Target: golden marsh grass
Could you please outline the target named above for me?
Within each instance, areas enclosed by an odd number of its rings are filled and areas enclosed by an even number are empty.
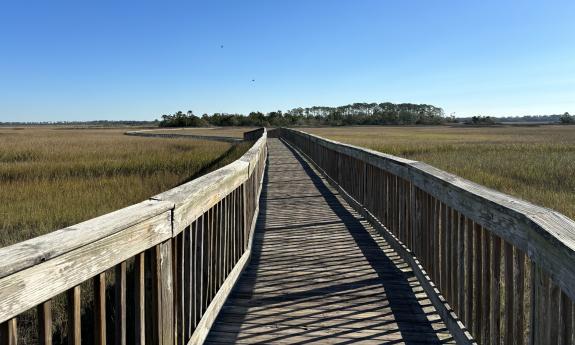
[[[123,135],[124,129],[88,129],[28,128],[22,129],[0,128],[0,186],[2,201],[0,205],[0,247],[24,240],[101,215],[144,200],[149,197],[185,182],[205,169],[221,156],[228,153],[222,164],[237,158],[248,148],[245,144],[234,146],[230,143],[184,139],[143,138]]]
[[[424,162],[467,179],[503,192],[561,212],[571,218],[575,218],[575,126],[529,126],[465,127],[461,126],[407,127],[378,126],[368,127],[306,128],[302,130],[334,140],[365,147],[386,153]]]

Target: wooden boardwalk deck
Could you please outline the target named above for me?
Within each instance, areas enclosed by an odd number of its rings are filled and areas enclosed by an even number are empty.
[[[300,157],[277,139],[269,139],[269,162],[262,191],[260,212],[254,238],[253,258],[223,308],[207,339],[207,344],[242,343],[275,343],[370,344],[374,343],[411,344],[454,343],[447,329],[408,266],[375,231],[371,226],[346,204],[344,200]]]

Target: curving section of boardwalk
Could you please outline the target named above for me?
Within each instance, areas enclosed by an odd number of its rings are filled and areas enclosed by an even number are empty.
[[[251,261],[221,311],[207,339],[207,344],[242,343],[266,343],[379,344],[383,343],[404,344],[424,344],[455,343],[410,268],[364,219],[359,216],[300,156],[276,139],[268,139],[269,160],[262,191],[259,218],[256,227]]]

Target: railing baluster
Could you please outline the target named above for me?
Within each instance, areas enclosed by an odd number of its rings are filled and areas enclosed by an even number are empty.
[[[126,262],[124,261],[115,267],[115,339],[115,345],[126,345]]]
[[[67,303],[68,319],[68,331],[67,336],[69,345],[81,345],[81,289],[79,285],[67,291],[67,295],[68,305]]]
[[[135,258],[135,263],[134,267],[135,273],[135,304],[134,337],[136,345],[144,345],[146,338],[145,328],[146,330],[145,315],[145,253],[140,253]]]
[[[497,236],[493,236],[491,247],[492,254],[491,269],[491,304],[490,311],[491,309],[490,322],[490,344],[496,345],[500,343],[500,297],[501,299],[500,292],[501,279],[500,275],[501,263],[501,239]]]
[[[482,334],[481,339],[485,344],[490,338],[490,322],[489,318],[490,314],[490,289],[491,285],[490,278],[490,268],[491,254],[490,250],[491,244],[491,235],[487,229],[481,227],[482,239],[482,278],[483,294],[481,295],[482,311],[482,319],[481,323],[482,327]]]
[[[52,336],[53,338],[52,329],[52,303],[50,299],[37,307],[38,320],[39,324],[39,339],[40,345],[52,345]]]
[[[107,273],[103,272],[93,278],[94,294],[94,343],[103,345],[106,344],[106,274]]]
[[[0,343],[8,345],[18,345],[17,318],[13,318],[1,324],[0,325]]]

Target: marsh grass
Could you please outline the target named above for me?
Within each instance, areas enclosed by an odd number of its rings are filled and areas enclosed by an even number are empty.
[[[424,162],[441,169],[494,189],[558,211],[573,219],[575,215],[575,128],[571,126],[516,126],[486,127],[449,127],[445,126],[425,127],[349,127],[327,128],[307,128],[302,130],[335,140],[369,148],[382,152]]]
[[[250,147],[249,143],[234,144],[190,139],[169,139],[136,137],[123,135],[124,129],[78,129],[62,130],[58,128],[20,128],[16,129],[0,128],[0,247],[35,237],[115,210],[133,204],[230,163],[241,156]],[[91,345],[93,338],[93,288],[91,280],[82,284],[82,325],[83,343]],[[66,294],[60,294],[53,299],[53,310],[54,344],[67,343]],[[36,312],[34,308],[18,316],[19,344],[38,344],[38,326]],[[113,343],[114,323],[113,270],[107,273],[108,338]],[[128,278],[132,275],[132,258],[128,263]],[[128,288],[128,298],[133,299],[132,291]]]
[[[238,157],[247,149],[247,145],[234,146],[229,143],[198,140],[150,138],[125,136],[122,129],[100,130],[61,130],[45,128],[33,129],[0,129],[0,188],[1,192],[0,215],[0,247],[24,240],[101,215],[144,200],[151,196],[176,186],[207,170],[216,161],[222,164]],[[217,160],[225,154],[224,159]]]
[[[256,127],[200,127],[196,128],[182,128],[162,129],[154,130],[153,133],[176,134],[186,134],[206,136],[221,136],[228,137],[243,138],[243,133],[256,129]]]

